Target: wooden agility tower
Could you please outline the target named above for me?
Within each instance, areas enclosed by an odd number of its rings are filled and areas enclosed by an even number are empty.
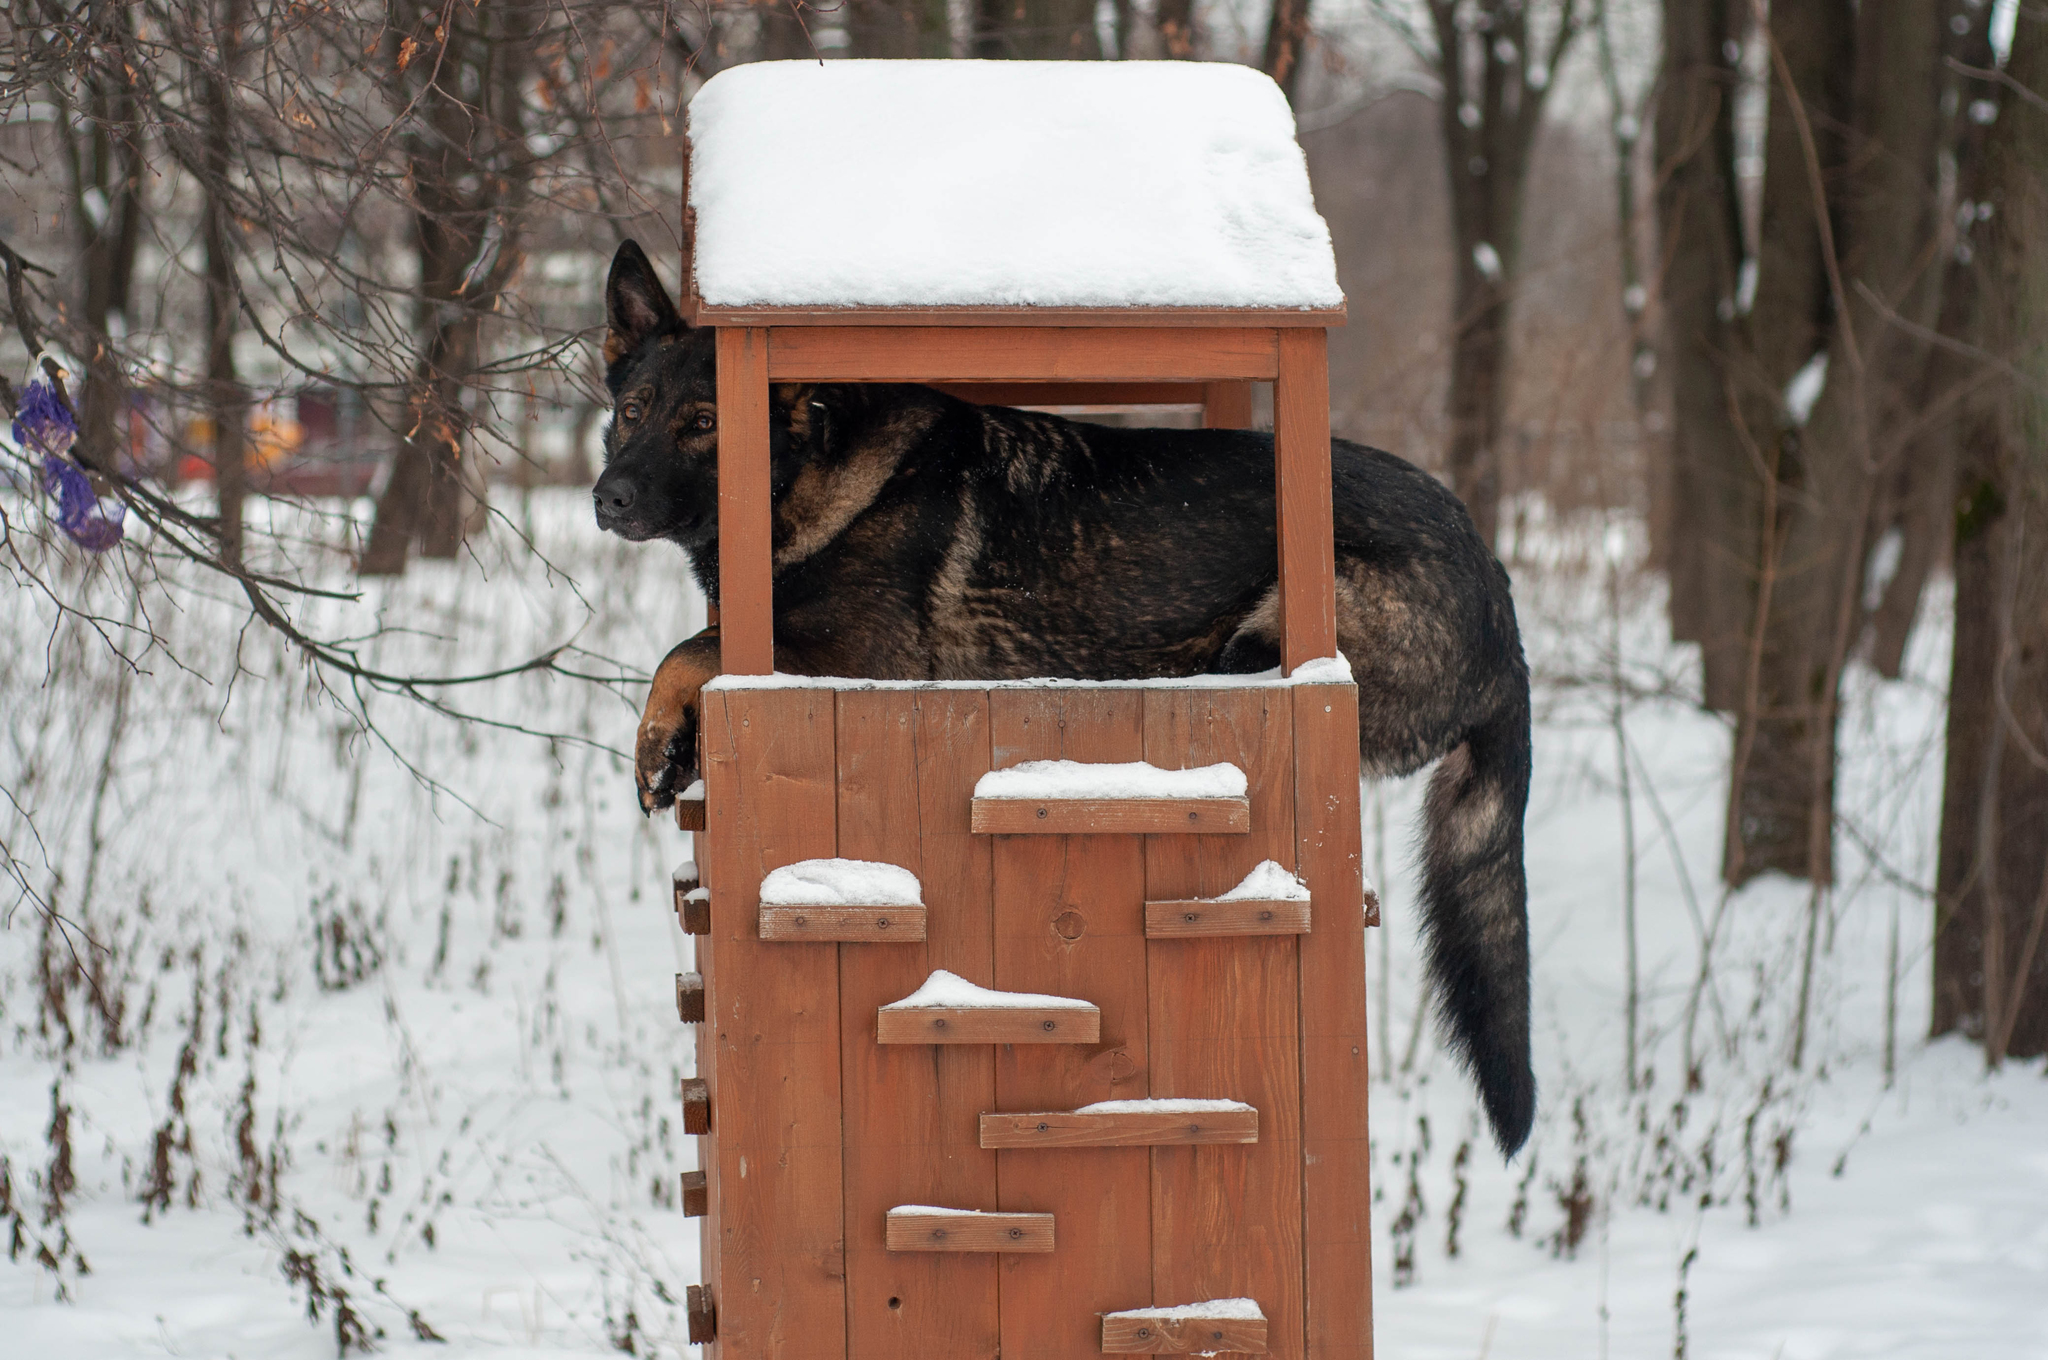
[[[717,332],[723,672],[703,698],[701,877],[678,875],[677,907],[696,944],[697,973],[679,980],[679,1013],[697,1024],[698,1077],[685,1083],[686,1129],[700,1136],[700,1172],[686,1176],[685,1210],[702,1215],[702,1285],[691,1290],[691,1338],[730,1360],[1075,1360],[1110,1352],[1221,1352],[1370,1360],[1371,1334],[1366,1022],[1356,689],[1351,683],[746,685],[773,672],[768,454],[771,383],[926,382],[984,402],[1089,407],[1199,404],[1209,426],[1248,426],[1254,382],[1273,384],[1284,670],[1336,654],[1326,333],[1342,309],[731,306],[704,300],[686,244],[684,312]],[[1249,781],[1242,800],[975,800],[982,775],[1035,759],[1241,767]],[[778,866],[833,856],[902,865],[922,881],[922,912],[819,913],[799,927],[764,928],[760,884]],[[1085,999],[1100,1009],[1097,1032],[1013,1012],[920,1015],[918,1033],[877,1019],[939,968],[991,989]],[[1312,894],[1307,912],[1212,901],[1268,858],[1294,870]],[[1071,1115],[1092,1102],[1169,1097],[1239,1100],[1255,1118]],[[1257,1301],[1261,1325],[1102,1316],[1240,1296]],[[993,1212],[958,1224],[888,1216],[905,1204]]]

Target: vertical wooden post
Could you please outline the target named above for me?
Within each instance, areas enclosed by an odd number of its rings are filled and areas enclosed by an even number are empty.
[[[1297,869],[1314,896],[1314,929],[1299,938],[1304,1223],[1308,1354],[1316,1360],[1370,1360],[1373,1354],[1369,1166],[1366,966],[1362,918],[1362,839],[1359,803],[1358,696],[1355,684],[1293,687]],[[1321,1206],[1340,1206],[1344,1212],[1317,1212]]]
[[[1253,402],[1252,383],[1248,380],[1210,382],[1205,384],[1203,428],[1249,430],[1253,422]]]
[[[773,670],[769,432],[768,331],[757,327],[720,327],[717,334],[719,572],[721,668],[727,674],[770,674]]]
[[[1279,361],[1274,393],[1276,478],[1283,669],[1288,672],[1308,661],[1336,654],[1333,527],[1326,332],[1319,327],[1278,329]]]

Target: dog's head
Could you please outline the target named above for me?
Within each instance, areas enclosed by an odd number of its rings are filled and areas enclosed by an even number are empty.
[[[603,351],[614,414],[604,438],[605,469],[593,489],[598,526],[633,541],[667,538],[687,548],[700,548],[715,536],[717,421],[715,397],[715,335],[708,329],[693,329],[685,324],[643,250],[629,239],[615,252],[606,287],[608,332]]]

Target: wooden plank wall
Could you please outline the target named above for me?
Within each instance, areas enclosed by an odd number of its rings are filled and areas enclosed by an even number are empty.
[[[993,985],[990,844],[967,829],[973,784],[989,767],[989,701],[983,691],[846,691],[838,695],[838,807],[840,855],[897,864],[919,875],[927,908],[927,939],[919,944],[840,944],[840,1026],[845,1084],[845,1185],[848,1353],[863,1360],[928,1354],[970,1360],[998,1355],[996,1255],[891,1253],[884,1247],[887,1209],[905,1203],[992,1211],[997,1208],[996,1154],[978,1146],[978,1115],[995,1108],[994,1049],[988,1046],[884,1046],[876,1041],[876,1008],[912,993],[934,968],[944,968],[983,986]]]
[[[750,1358],[800,1354],[808,1360],[838,1360],[845,1355],[846,1294],[841,1205],[841,1109],[838,945],[763,943],[757,935],[758,884],[775,867],[836,853],[834,694],[824,689],[708,691],[702,700],[713,911],[711,935],[699,938],[700,970],[707,982],[707,1017],[699,1047],[700,1071],[711,1085],[712,1134],[705,1161],[716,1203],[716,1278],[707,1279],[717,1311],[717,1353]]]
[[[715,907],[711,934],[698,939],[709,1016],[698,1064],[712,1088],[715,1118],[701,1156],[714,1184],[703,1253],[724,1355],[864,1360],[916,1355],[1076,1360],[1100,1354],[1099,1312],[1240,1295],[1260,1301],[1273,1356],[1370,1360],[1364,974],[1354,689],[1322,685],[1292,689],[718,690],[705,695],[705,764],[713,825],[700,844]],[[1043,757],[1185,766],[1232,760],[1251,777],[1250,835],[973,835],[968,822],[973,783],[985,771]],[[757,937],[758,883],[769,868],[828,854],[898,863],[921,877],[930,938],[911,944],[764,942]],[[914,990],[937,967],[986,986],[1086,998],[1103,1011],[1097,1045],[887,1046],[877,1043],[875,1009]],[[1257,1144],[980,1149],[976,1117],[987,1112],[1060,1109],[1151,1094],[1243,1099],[1259,1109]],[[1297,868],[1315,893],[1309,934],[1146,941],[1143,901],[1218,895],[1266,858]],[[887,1252],[885,1211],[903,1202],[1055,1215],[1058,1249],[1048,1254]]]
[[[1097,1101],[1150,1095],[1143,923],[1144,867],[1141,839],[1127,836],[1007,836],[994,838],[996,987],[1087,999],[1102,1011],[1100,1043],[1090,1047],[1012,1045],[997,1052],[997,1111],[1066,1110]],[[1148,1148],[1005,1150],[999,1154],[1000,1208],[1056,1214],[1058,1249],[1049,1255],[1001,1257],[1002,1352],[1005,1360],[1080,1360],[1100,1354],[1099,1314],[1149,1303],[1152,1283]],[[1039,758],[1123,763],[1144,758],[1143,695],[1138,690],[993,690],[989,696],[995,768]]]
[[[1250,1146],[1157,1147],[1152,1150],[1152,1296],[1121,1307],[1168,1306],[1216,1298],[1252,1297],[1267,1316],[1269,1355],[1300,1360],[1304,1342],[1302,1287],[1301,1079],[1298,1051],[1297,936],[1151,940],[1146,965],[1153,1088],[1164,1096],[1242,1099],[1259,1111],[1259,1142]],[[1145,837],[1146,897],[1157,899],[1216,896],[1231,889],[1261,860],[1273,859],[1292,869],[1295,857],[1294,750],[1290,696],[1286,690],[1145,690],[1145,760],[1169,768],[1229,761],[1246,771],[1252,802],[1250,835]]]

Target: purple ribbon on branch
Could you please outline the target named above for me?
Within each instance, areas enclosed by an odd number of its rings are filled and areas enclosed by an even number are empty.
[[[96,494],[86,473],[67,457],[80,432],[74,416],[57,392],[53,380],[38,370],[22,388],[20,404],[11,426],[13,439],[25,452],[32,450],[42,453],[42,481],[45,492],[57,502],[56,523],[60,530],[81,546],[94,553],[106,552],[123,539],[126,506],[117,500],[103,500]]]

